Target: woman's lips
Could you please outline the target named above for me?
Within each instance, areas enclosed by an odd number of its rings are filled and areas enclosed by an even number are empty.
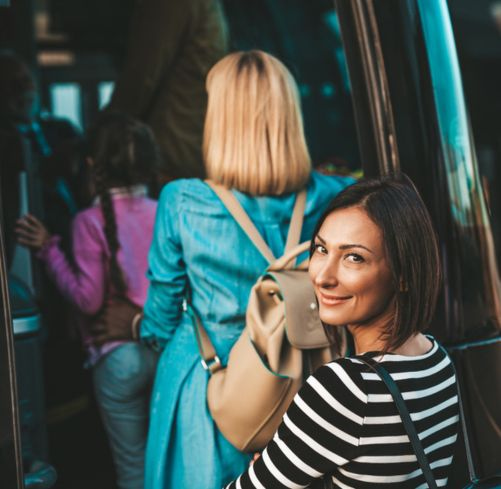
[[[341,296],[327,295],[321,292],[319,293],[320,297],[320,301],[325,305],[330,306],[340,305],[346,303],[353,296]]]

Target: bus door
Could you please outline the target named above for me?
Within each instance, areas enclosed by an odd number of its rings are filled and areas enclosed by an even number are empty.
[[[365,175],[378,175],[400,170],[408,174],[418,187],[430,211],[439,237],[443,275],[443,289],[431,333],[449,349],[457,368],[466,416],[469,445],[472,455],[469,471],[474,478],[484,479],[501,473],[501,389],[501,289],[492,230],[479,174],[448,7],[446,0],[388,0],[384,2],[337,0],[336,4],[344,42],[352,87],[360,150]],[[463,449],[455,458],[450,487],[462,487],[467,480],[465,453]]]

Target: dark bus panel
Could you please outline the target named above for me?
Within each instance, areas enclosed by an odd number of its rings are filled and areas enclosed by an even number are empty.
[[[369,172],[376,175],[400,168],[413,179],[426,201],[434,219],[441,243],[444,286],[432,333],[447,345],[454,358],[459,372],[464,404],[469,424],[468,429],[476,477],[484,478],[500,471],[498,452],[501,441],[499,434],[501,393],[498,386],[501,372],[501,322],[499,270],[489,214],[479,173],[467,109],[464,99],[460,72],[449,14],[446,2],[390,2],[358,3],[338,1],[338,8],[342,27],[346,26],[345,42],[357,47],[347,53],[351,75],[356,71],[364,82],[354,86],[354,100],[363,101],[356,109],[361,148],[369,150],[363,157],[364,164],[370,163]],[[459,487],[466,478],[464,454],[457,454],[457,480],[450,481],[451,487]]]

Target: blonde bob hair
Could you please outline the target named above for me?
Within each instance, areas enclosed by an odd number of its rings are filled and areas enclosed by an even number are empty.
[[[258,50],[231,53],[219,61],[210,71],[207,78],[208,104],[204,127],[203,152],[207,174],[209,178],[230,188],[254,195],[278,195],[299,190],[307,184],[311,170],[311,162],[304,135],[299,95],[296,83],[288,70],[277,58]]]

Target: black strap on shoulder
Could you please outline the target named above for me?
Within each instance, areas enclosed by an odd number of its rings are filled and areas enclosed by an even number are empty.
[[[385,368],[371,358],[367,357],[356,357],[374,371],[384,382],[392,396],[398,410],[408,436],[419,464],[429,488],[430,489],[437,489],[437,485],[427,458],[416,430],[402,396],[395,382]]]

